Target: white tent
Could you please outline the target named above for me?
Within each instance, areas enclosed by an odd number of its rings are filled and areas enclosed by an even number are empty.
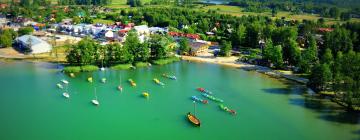
[[[107,32],[106,30],[105,37],[108,38],[114,38],[114,34],[113,31],[109,30]]]
[[[23,36],[16,38],[16,40],[19,44],[20,46],[18,47],[25,47],[30,49],[33,54],[49,52],[51,51],[52,47],[50,44],[39,38],[31,35],[23,35]]]

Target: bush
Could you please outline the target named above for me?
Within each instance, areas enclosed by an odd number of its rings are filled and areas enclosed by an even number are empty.
[[[90,65],[86,65],[81,67],[81,71],[86,72],[97,71],[99,69],[98,66]]]
[[[21,27],[23,28],[19,28],[18,32],[19,36],[31,34],[34,30],[32,27]]]
[[[117,70],[122,70],[129,69],[133,67],[133,65],[129,64],[119,64],[114,66],[113,66],[110,68]]]
[[[180,61],[180,58],[178,57],[172,57],[168,58],[155,60],[152,62],[153,64],[158,65],[163,65],[178,61]]]
[[[62,70],[66,73],[76,73],[81,72],[81,70],[80,66],[68,66],[66,67]]]
[[[135,62],[135,67],[146,67],[150,64],[149,63],[145,62],[137,62],[136,64]]]

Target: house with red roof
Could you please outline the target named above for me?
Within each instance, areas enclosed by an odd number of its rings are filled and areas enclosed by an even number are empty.
[[[173,37],[176,38],[174,37],[181,38],[179,37],[184,37],[195,40],[199,40],[200,38],[201,37],[197,34],[190,34],[186,33],[174,32],[169,32],[168,34]]]

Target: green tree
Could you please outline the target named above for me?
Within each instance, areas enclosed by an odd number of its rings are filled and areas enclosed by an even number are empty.
[[[259,22],[255,22],[250,25],[250,26],[246,28],[246,34],[247,34],[245,38],[246,43],[246,47],[257,48],[259,44],[258,43],[261,38],[262,28],[261,24]]]
[[[351,51],[353,46],[350,32],[344,28],[335,28],[335,30],[329,33],[325,34],[324,45],[326,48],[330,48],[334,55],[339,51],[346,52]]]
[[[174,42],[165,36],[160,35],[156,34],[155,34],[151,36],[150,37],[149,43],[151,51],[151,55],[153,59],[162,59],[168,57],[170,51],[171,51],[169,47],[170,44]]]
[[[330,7],[329,13],[330,17],[337,19],[340,15],[340,10],[336,7],[332,7],[331,9]]]
[[[100,56],[97,56],[99,51],[97,50],[99,49],[98,45],[95,41],[90,38],[84,38],[84,39],[80,41],[75,45],[70,48],[66,57],[67,60],[70,65],[76,65],[80,66],[92,64],[96,64],[95,63],[99,57]]]
[[[124,43],[124,47],[128,50],[131,55],[134,56],[134,60],[130,61],[140,61],[147,62],[150,56],[150,51],[149,44],[148,42],[144,42],[143,44],[140,43],[137,32],[134,30],[132,30],[128,32],[126,39]]]
[[[134,60],[138,62],[146,62],[148,61],[150,57],[150,53],[149,42],[145,42],[141,44],[139,44],[139,45],[136,49],[136,54],[132,54],[134,55]]]
[[[313,69],[310,75],[309,81],[308,84],[312,89],[318,92],[327,90],[330,86],[329,87],[331,80],[332,82],[332,73],[329,65],[325,63],[326,64],[317,64]]]
[[[9,36],[5,34],[1,34],[0,37],[0,47],[11,47],[12,45],[12,40],[11,36]]]
[[[309,73],[313,66],[317,63],[318,59],[317,47],[315,38],[312,36],[309,37],[309,42],[307,46],[307,49],[302,53],[301,58],[300,64],[300,68],[302,72]]]
[[[223,40],[222,45],[220,49],[220,55],[222,56],[226,56],[227,57],[231,55],[232,46],[231,43],[232,42],[224,41]]]
[[[189,54],[190,52],[189,40],[188,39],[183,37],[183,38],[180,39],[179,44],[179,52],[181,55],[184,54]]]
[[[246,27],[242,24],[240,24],[237,28],[235,32],[233,33],[232,38],[232,44],[235,46],[240,46],[245,44],[246,31]]]
[[[332,51],[330,49],[326,49],[324,54],[323,54],[321,58],[321,62],[324,63],[331,65],[332,65],[334,61],[334,56],[333,58]]]
[[[76,24],[77,24],[81,23],[81,19],[77,16],[74,16],[72,19],[73,23]]]
[[[284,57],[285,60],[288,60],[289,64],[294,66],[298,66],[299,63],[301,58],[301,52],[300,47],[299,47],[297,42],[294,40],[289,40],[289,46],[285,47],[288,51],[285,51],[289,53],[288,54],[284,54],[285,57],[286,55],[286,58]]]
[[[18,32],[19,36],[31,34],[34,30],[32,27],[21,27],[23,28],[19,28]]]
[[[282,68],[283,67],[283,63],[282,48],[280,45],[276,46],[275,47],[270,39],[266,41],[264,52],[264,59],[268,60],[270,63],[274,65],[274,67],[278,69],[278,68]]]

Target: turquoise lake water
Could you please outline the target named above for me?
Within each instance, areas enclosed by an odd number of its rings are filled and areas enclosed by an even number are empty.
[[[188,62],[184,61],[163,66],[155,66],[148,68],[139,68],[135,70],[127,70],[117,71],[109,70],[77,74],[75,78],[71,78],[60,72],[57,65],[48,63],[16,62],[0,62],[0,123],[0,140],[69,140],[124,139],[128,140],[151,139],[171,139],[218,140],[222,139],[231,140],[237,140],[241,139],[252,140],[351,140],[360,139],[359,114],[345,112],[341,108],[326,100],[318,102],[311,98],[303,96],[307,90],[304,86],[275,79],[253,72],[210,64]],[[200,92],[196,91],[196,87],[203,87],[213,92],[215,97],[223,99],[226,106],[237,111],[236,117],[221,110],[216,102],[211,101],[207,104],[196,104],[196,114],[202,123],[201,127],[194,127],[187,121],[185,116],[188,111],[193,112],[193,103],[190,97],[196,95],[202,98]],[[55,86],[62,78],[69,81],[68,91],[71,97],[67,100],[61,95],[64,91]],[[96,107],[89,102],[94,98],[94,90],[96,86],[100,106]],[[177,76],[178,80],[174,81],[161,76],[162,73],[168,73]],[[152,78],[157,78],[166,84],[163,88],[153,82]],[[120,81],[120,76],[124,90],[121,94],[116,88]],[[127,81],[130,77],[137,83],[137,87],[131,87]],[[140,94],[145,91],[150,93],[149,99],[145,99]],[[94,82],[90,83],[85,80],[89,76],[94,76]],[[103,84],[99,80],[103,77],[107,78],[107,83]]]

